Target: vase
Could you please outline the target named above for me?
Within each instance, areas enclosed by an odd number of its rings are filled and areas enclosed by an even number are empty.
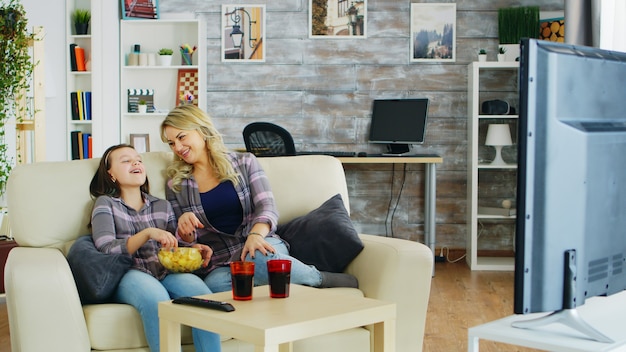
[[[481,62],[485,62],[486,60],[487,55],[485,54],[479,54],[478,57],[478,61]]]
[[[77,35],[83,35],[87,34],[88,30],[89,23],[75,23],[75,30]]]
[[[170,66],[172,62],[172,55],[159,55],[158,61],[160,66]]]

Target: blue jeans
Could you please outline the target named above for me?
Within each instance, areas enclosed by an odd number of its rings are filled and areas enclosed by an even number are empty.
[[[274,237],[269,237],[265,240],[272,245],[276,251],[274,254],[270,253],[266,256],[257,250],[255,254],[255,258],[252,260],[249,254],[245,257],[247,261],[254,261],[255,265],[254,286],[268,285],[267,261],[271,259],[286,259],[291,260],[292,264],[291,269],[291,283],[305,285],[313,287],[320,287],[322,279],[319,270],[313,266],[305,264],[290,255],[287,247],[281,239]],[[212,292],[222,292],[232,290],[231,281],[230,268],[227,266],[212,270],[203,280]]]
[[[175,273],[169,274],[161,281],[146,273],[131,268],[122,278],[114,295],[114,301],[131,305],[137,309],[142,319],[145,334],[151,352],[160,352],[158,308],[158,302],[164,301],[183,296],[192,296],[212,293],[200,278],[193,274],[185,274]],[[195,349],[199,352],[217,352],[222,351],[219,334],[193,328],[192,333]]]

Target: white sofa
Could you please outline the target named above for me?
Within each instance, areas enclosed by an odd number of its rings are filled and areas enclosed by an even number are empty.
[[[50,351],[67,352],[96,350],[133,352],[148,351],[139,315],[131,306],[120,304],[81,305],[73,277],[65,257],[68,249],[76,238],[89,232],[87,228],[92,204],[88,189],[89,183],[98,165],[98,159],[76,161],[46,162],[16,166],[10,177],[7,191],[12,232],[19,246],[11,251],[5,269],[5,289],[13,352],[35,352]],[[421,243],[372,235],[360,235],[366,247],[346,270],[357,277],[360,287],[354,293],[397,303],[397,352],[418,352],[422,350],[424,331],[434,258],[429,248]],[[343,167],[337,159],[325,156],[259,158],[270,180],[279,210],[281,224],[316,208],[333,195],[340,193],[349,209],[347,189]],[[294,342],[294,352],[323,352],[370,351],[370,332],[364,327]],[[164,170],[171,157],[170,153],[154,152],[143,155],[148,173],[152,194],[164,198]],[[251,345],[223,336],[223,351],[253,351]],[[185,327],[183,332],[186,352],[193,350],[190,340],[190,329]]]

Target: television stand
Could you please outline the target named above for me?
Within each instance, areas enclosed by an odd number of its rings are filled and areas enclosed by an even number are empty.
[[[553,312],[548,315],[530,320],[518,321],[511,323],[514,328],[531,329],[544,326],[553,323],[560,323],[573,329],[581,333],[586,337],[593,340],[604,343],[615,343],[612,339],[603,334],[587,323],[578,313],[577,308],[565,309]]]

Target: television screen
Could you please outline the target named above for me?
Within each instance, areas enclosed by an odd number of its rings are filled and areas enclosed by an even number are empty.
[[[424,140],[427,118],[429,100],[425,98],[420,99],[398,99],[376,100],[373,101],[369,140],[372,143],[383,143],[388,144],[391,152],[408,152],[408,144],[422,144]]]
[[[518,180],[516,234],[514,311],[518,314],[538,312],[563,312],[584,304],[586,299],[596,296],[613,294],[626,289],[626,104],[626,88],[626,53],[612,52],[590,47],[568,45],[526,38],[521,44],[518,167]],[[602,335],[596,335],[592,338],[602,341]],[[576,321],[573,325],[585,325]]]

